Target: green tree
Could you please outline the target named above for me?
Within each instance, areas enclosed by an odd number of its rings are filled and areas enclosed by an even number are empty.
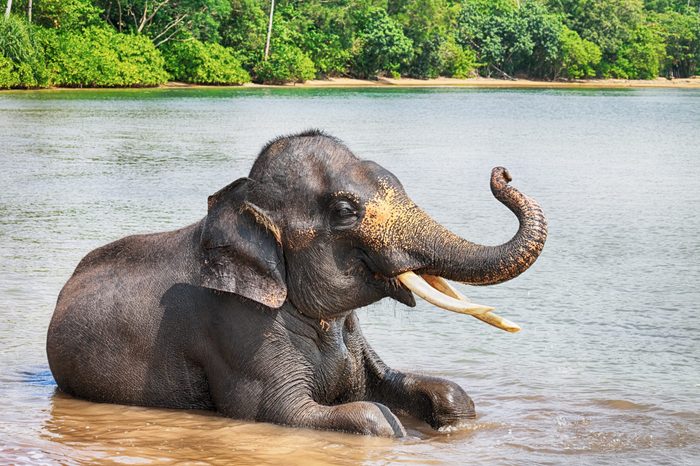
[[[288,82],[303,82],[315,77],[316,72],[313,61],[297,47],[281,42],[276,43],[273,41],[270,57],[265,61],[260,61],[256,66],[254,71],[258,80],[263,83],[270,84],[282,84]]]
[[[325,76],[330,76],[342,74],[346,71],[347,64],[351,56],[350,50],[344,47],[341,37],[331,32],[326,32],[315,27],[308,29],[302,38],[300,45],[301,49],[308,55],[315,65],[318,72]]]
[[[525,24],[524,33],[529,37],[533,49],[525,51],[517,57],[520,61],[517,65],[517,69],[530,77],[545,78],[552,78],[556,76],[556,69],[559,59],[562,55],[561,50],[561,44],[564,25],[560,16],[552,13],[548,10],[545,4],[539,1],[531,0],[522,3],[517,13]]]
[[[660,28],[660,33],[664,41],[665,51],[663,62],[663,67],[666,75],[672,77],[688,77],[700,72],[700,13],[692,10],[687,10],[682,13],[671,11],[657,15],[653,18]]]
[[[410,62],[401,70],[410,76],[421,78],[434,78],[444,71],[445,65],[441,51],[452,35],[448,32],[456,20],[456,8],[450,5],[447,0],[406,0],[402,2],[391,2],[389,12],[396,21],[402,25],[404,34],[412,41],[414,54]]]
[[[440,74],[444,76],[458,78],[467,78],[472,77],[479,66],[476,53],[471,48],[463,48],[457,44],[453,37],[450,37],[442,43],[438,51],[441,68]]]
[[[315,2],[306,2],[298,6],[293,2],[280,2],[276,11],[273,34],[277,43],[282,43],[289,47],[297,47],[314,62],[317,71],[324,75],[332,75],[344,72],[350,56],[350,50],[345,45],[342,37],[334,32],[328,16],[313,12],[312,6],[323,8],[322,4]]]
[[[657,77],[664,57],[663,42],[659,29],[649,17],[642,0],[558,0],[549,2],[553,8],[557,8],[565,14],[567,26],[576,31],[583,39],[591,41],[601,48],[602,58],[598,68],[598,74],[604,77],[613,77],[635,79],[651,79]]]
[[[684,12],[689,11],[696,12],[700,12],[700,0],[644,0],[645,8],[651,11],[662,12],[669,12],[673,11],[678,12]]]
[[[518,13],[516,4],[510,0],[465,0],[462,5],[457,24],[458,30],[457,41],[464,47],[472,47],[476,52],[480,62],[484,64],[482,71],[488,76],[495,74],[505,77],[515,74],[520,55],[529,55],[534,45],[526,30],[527,25]]]
[[[219,32],[221,21],[231,13],[231,3],[227,0],[96,0],[95,4],[104,11],[103,18],[120,32],[128,32],[134,34],[143,34],[147,36],[158,46],[173,40],[183,40],[193,37],[199,40],[217,42],[221,39]]]
[[[556,77],[563,77],[569,79],[575,79],[596,77],[596,68],[602,58],[602,54],[599,47],[593,43],[582,38],[575,32],[564,26],[560,38],[560,52]]]
[[[412,41],[405,36],[400,26],[388,16],[386,10],[374,7],[370,7],[357,13],[354,20],[358,32],[353,43],[351,72],[356,76],[362,78],[372,78],[386,73],[396,77],[401,66],[407,64],[413,55]]]
[[[95,5],[89,0],[34,0],[32,7],[32,19],[33,23],[48,28],[60,28],[66,30],[81,30],[87,27],[99,25],[102,23],[100,16],[102,12],[101,8]],[[16,0],[17,11],[27,11],[28,5],[28,0]]]
[[[551,78],[555,77],[560,56],[561,38],[564,25],[560,16],[550,12],[544,3],[534,0],[518,2],[511,0],[465,0],[462,5],[462,10],[458,18],[458,40],[461,45],[471,47],[477,52],[478,58],[483,65],[482,72],[488,76],[496,74],[505,77],[510,77],[518,73],[525,74],[529,76]]]
[[[231,13],[222,21],[221,29],[222,45],[236,50],[242,64],[247,71],[252,71],[255,65],[262,59],[267,23],[267,13],[262,7],[262,2],[258,0],[231,0]]]
[[[578,33],[582,38],[591,41],[600,47],[604,57],[613,57],[624,44],[632,40],[635,30],[643,23],[645,15],[642,0],[555,0],[550,2],[551,6],[565,14],[565,21],[567,26]]]

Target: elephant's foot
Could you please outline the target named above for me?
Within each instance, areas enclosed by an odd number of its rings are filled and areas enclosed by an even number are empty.
[[[402,424],[389,408],[381,404],[372,402],[359,401],[333,406],[328,406],[313,404],[294,421],[286,424],[296,424],[300,426],[324,430],[333,430],[351,433],[384,437],[406,437],[406,432]]]
[[[435,430],[448,431],[461,426],[467,421],[476,417],[473,401],[460,386],[453,382],[438,378],[419,377],[415,376],[417,381],[415,389],[420,396],[428,400],[429,408],[425,419]]]
[[[447,431],[458,428],[476,416],[473,401],[460,386],[453,382],[443,379],[412,374],[407,374],[392,370],[388,370],[380,379],[378,386],[375,390],[373,398],[380,402],[384,403],[393,409],[401,411],[426,422],[436,429],[443,431]]]

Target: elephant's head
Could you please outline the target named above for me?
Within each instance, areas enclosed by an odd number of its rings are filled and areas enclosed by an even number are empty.
[[[235,293],[273,308],[278,308],[287,300],[303,314],[317,318],[330,318],[389,296],[410,306],[416,305],[411,290],[439,306],[448,308],[460,299],[441,277],[473,285],[495,284],[511,279],[524,271],[536,260],[542,249],[547,235],[547,223],[538,204],[509,185],[510,177],[504,168],[495,168],[490,176],[493,195],[517,215],[521,227],[511,240],[499,246],[481,246],[456,236],[431,218],[412,202],[395,176],[375,163],[359,159],[339,141],[316,130],[277,139],[264,147],[247,178],[240,179],[211,196],[202,234],[202,286]],[[429,285],[416,282],[416,274],[425,277]]]

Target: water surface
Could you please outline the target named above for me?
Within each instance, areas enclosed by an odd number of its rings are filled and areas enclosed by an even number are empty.
[[[165,464],[183,461],[224,464],[299,463],[544,464],[694,464],[700,455],[700,215],[700,90],[494,90],[292,89],[274,90],[178,90],[21,92],[0,94],[0,424],[0,462]],[[477,405],[478,417],[463,431],[444,435],[406,418],[412,439],[389,440],[236,421],[206,413],[94,404],[56,393],[45,357],[45,334],[57,294],[82,256],[97,246],[129,234],[172,229],[192,223],[206,214],[206,196],[247,173],[260,147],[271,137],[313,127],[321,128],[343,139],[357,155],[377,161],[398,176],[414,200],[447,227],[471,240],[494,245],[507,240],[518,229],[514,216],[491,196],[487,182],[492,166],[508,166],[519,189],[539,200],[550,222],[550,236],[541,258],[522,277],[494,287],[461,289],[476,301],[490,304],[524,328],[519,334],[507,334],[468,317],[450,314],[420,303],[413,310],[387,300],[358,311],[366,337],[385,361],[396,368],[450,378],[466,388]]]

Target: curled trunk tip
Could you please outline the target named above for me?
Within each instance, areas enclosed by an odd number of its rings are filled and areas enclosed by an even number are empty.
[[[487,285],[500,283],[516,277],[529,268],[539,256],[543,248],[547,235],[547,221],[538,203],[508,184],[513,178],[505,167],[496,167],[492,169],[490,182],[492,194],[517,216],[519,223],[519,229],[512,239],[505,243],[497,246],[485,246],[472,243],[448,232],[436,223],[434,239],[430,241],[434,248],[434,257],[438,259],[429,270],[445,278],[475,285]]]

